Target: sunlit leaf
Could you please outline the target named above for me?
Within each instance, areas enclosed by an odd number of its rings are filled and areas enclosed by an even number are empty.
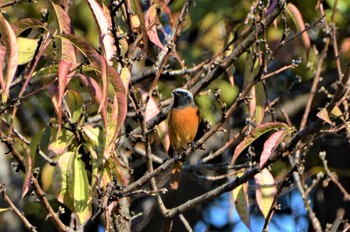
[[[92,207],[89,190],[89,184],[87,174],[85,168],[84,162],[81,159],[78,154],[76,154],[74,160],[74,176],[73,181],[74,189],[73,187],[74,196],[73,198],[74,202],[74,206],[75,212],[77,216],[78,225],[80,225],[84,223],[88,219],[89,219],[92,213]]]
[[[132,15],[131,20],[131,24],[133,29],[135,29],[139,28],[141,23],[140,24],[140,20],[139,17],[136,15]]]
[[[260,125],[252,130],[236,148],[233,155],[231,162],[231,164],[233,164],[244,149],[246,148],[253,142],[262,135],[274,129],[287,129],[289,128],[287,124],[279,122],[269,122]]]
[[[157,13],[159,6],[158,4],[154,4],[150,6],[146,13],[145,18],[145,25],[147,30],[147,34],[149,38],[152,42],[163,50],[165,49],[159,38],[157,30],[157,25],[158,13]]]
[[[123,67],[120,75],[123,81],[125,89],[128,90],[129,84],[131,79],[131,75],[130,71],[128,67]]]
[[[63,153],[67,151],[67,149],[70,144],[72,139],[73,139],[73,135],[72,132],[66,130],[62,130],[58,131],[53,129],[51,131],[51,137],[50,139],[51,143],[50,143],[48,148],[50,157],[54,157]]]
[[[11,209],[12,208],[0,208],[0,213],[6,212],[7,211]]]
[[[268,169],[263,169],[261,172],[256,175],[255,174],[256,191],[256,195],[257,203],[265,219],[268,214],[273,203],[274,198],[277,192],[277,189],[275,185],[275,181],[274,178]]]
[[[330,111],[332,112],[328,113],[327,108],[323,108],[319,113],[318,111],[317,117],[332,125],[334,125],[334,121],[333,123],[332,119],[340,117],[343,114],[341,110],[338,106],[336,106]]]
[[[321,109],[321,111],[317,113],[317,117],[332,125],[334,124],[330,118],[330,117],[326,108],[322,108],[324,109]]]
[[[17,38],[18,50],[18,65],[21,65],[30,62],[33,58],[38,45],[38,39],[33,39],[21,37],[19,37]]]
[[[97,1],[93,0],[87,0],[87,1],[95,19],[96,23],[97,23],[100,34],[100,44],[103,49],[104,54],[108,65],[113,65],[112,58],[114,57],[115,53],[114,40],[112,36],[110,34],[110,29],[112,26],[110,20],[109,15],[106,15],[101,6]]]
[[[292,18],[299,31],[304,31],[306,27],[305,28],[305,24],[301,14],[299,10],[296,6],[291,3],[288,3],[287,6],[287,11]],[[311,44],[309,36],[307,31],[306,31],[301,34],[301,37],[305,48],[307,57],[308,57],[310,49]]]
[[[9,89],[17,69],[18,61],[18,48],[16,36],[9,23],[5,18],[1,12],[0,15],[0,32],[1,36],[0,41],[6,48],[6,53],[5,60],[7,61],[6,64],[5,68],[4,85],[2,97],[2,102],[6,101],[9,94]]]
[[[170,145],[170,141],[169,136],[167,132],[167,128],[165,120],[156,127],[156,132],[158,133],[158,137],[161,138],[161,141],[166,151],[169,149]],[[145,118],[146,122],[150,120],[157,115],[160,111],[159,107],[156,101],[155,101],[154,97],[151,96],[148,102],[145,112]],[[140,92],[143,100],[145,100],[148,95],[149,94],[141,89],[140,88]]]
[[[336,105],[337,106],[333,106],[335,107],[331,110],[330,115],[331,118],[335,118],[339,117],[343,114],[340,108]]]
[[[249,196],[248,189],[248,182],[247,182],[238,186],[233,190],[232,195],[235,207],[236,207],[237,212],[241,219],[244,224],[249,228],[250,228],[250,218],[249,205],[249,201],[248,194]],[[240,175],[236,175],[239,176],[243,175],[242,174],[241,172]]]
[[[267,161],[274,152],[280,143],[282,142],[283,138],[291,132],[290,130],[281,130],[274,133],[266,140],[264,144],[263,151],[260,157],[260,162],[259,167],[262,168]]]
[[[66,152],[59,156],[55,168],[54,168],[52,188],[57,200],[66,206],[72,211],[74,212],[74,205],[73,200],[74,192],[73,194],[74,174],[73,172],[74,168],[74,164],[75,156],[74,152]]]
[[[67,34],[71,34],[71,25],[70,18],[66,12],[59,6],[56,3],[55,5],[52,1],[52,4],[56,14],[59,27],[59,33],[67,35]],[[60,53],[60,57],[61,59],[71,63],[73,67],[76,66],[76,59],[75,50],[72,44],[68,41],[64,39],[60,39],[60,43],[61,49],[59,49]]]
[[[255,108],[254,117],[256,125],[260,125],[262,122],[264,118],[265,111],[266,97],[265,91],[262,82],[258,82],[255,86],[255,102],[256,106]]]
[[[65,35],[57,35],[56,37],[64,39],[70,41],[86,58],[91,62],[93,62],[97,60],[98,54],[97,52],[88,41],[84,38],[76,35],[71,34],[67,34]]]
[[[90,144],[94,146],[99,146],[100,144],[99,137],[100,139],[100,129],[97,127],[93,127],[92,125],[86,124],[82,127],[83,136],[86,141]],[[95,157],[93,158],[98,158],[96,157]]]
[[[42,169],[41,174],[41,179],[42,187],[44,191],[44,192],[48,193],[52,193],[53,178],[54,174],[55,166],[50,165],[49,163],[45,163],[45,164]],[[56,179],[55,180],[56,182]]]

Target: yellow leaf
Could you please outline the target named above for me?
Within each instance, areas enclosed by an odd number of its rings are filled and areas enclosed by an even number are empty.
[[[131,20],[131,22],[132,28],[136,28],[135,29],[140,27],[140,20],[138,16],[136,15],[132,15]]]
[[[7,211],[11,209],[9,208],[0,208],[0,213],[6,212]]]
[[[92,212],[92,206],[90,196],[89,184],[87,174],[85,168],[84,162],[81,159],[78,154],[75,155],[74,164],[74,175],[73,182],[74,188],[73,186],[74,198],[73,198],[75,213],[76,213],[78,225],[80,225],[87,221],[91,216]]]
[[[29,62],[33,59],[36,49],[38,45],[38,39],[31,39],[29,38],[19,37],[17,38],[18,50],[18,65],[22,65],[27,63]]]
[[[259,173],[255,176],[255,181],[257,186],[256,189],[256,197],[259,208],[261,211],[265,219],[268,214],[273,203],[274,198],[277,192],[277,189],[275,185],[275,181],[274,178],[267,168],[265,168]]]

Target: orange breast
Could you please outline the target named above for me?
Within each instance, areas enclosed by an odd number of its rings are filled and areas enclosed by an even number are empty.
[[[192,142],[196,135],[198,127],[199,122],[199,118],[197,113],[199,109],[192,107],[188,107],[183,109],[172,109],[168,119],[169,128],[169,132],[170,142],[173,148],[177,152],[187,147],[188,143]]]

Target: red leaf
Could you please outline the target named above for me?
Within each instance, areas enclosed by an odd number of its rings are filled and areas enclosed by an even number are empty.
[[[101,112],[101,110],[106,110],[107,108],[107,104],[108,86],[107,67],[107,63],[104,57],[100,55],[98,55],[98,63],[101,74],[102,84],[102,97],[101,102],[99,106],[98,112]]]
[[[113,68],[109,66],[107,68],[108,79],[109,81],[112,85],[114,89],[117,99],[118,103],[117,120],[117,124],[115,132],[113,139],[115,140],[120,130],[121,129],[125,119],[127,111],[127,96],[126,89],[125,89],[123,81],[117,71]],[[114,109],[112,115],[116,114],[115,110],[117,109]]]
[[[12,25],[13,30],[16,35],[17,36],[18,36],[23,32],[31,28],[45,28],[44,24],[39,20],[31,18],[22,18],[24,19],[19,19],[19,20],[14,22]]]
[[[306,27],[301,14],[297,7],[291,3],[288,3],[287,6],[287,11],[292,18],[299,31],[300,31],[305,31],[303,32],[301,35],[302,41],[306,50],[306,54],[308,58],[311,44],[309,36],[307,31],[306,31],[303,30],[305,30]]]
[[[270,123],[265,123],[260,125],[252,130],[249,135],[245,137],[243,141],[237,146],[234,152],[231,162],[231,164],[233,164],[244,149],[246,148],[253,142],[262,135],[274,129],[278,129],[283,128],[287,129],[289,128],[285,123],[277,122],[268,122]]]
[[[259,167],[262,168],[266,162],[270,157],[276,149],[286,135],[290,133],[290,130],[281,130],[274,133],[265,141],[263,151],[260,157],[260,162]]]
[[[5,59],[6,51],[6,47],[1,45],[0,46],[0,85],[1,89],[5,90],[5,82],[2,70],[3,70]]]
[[[97,1],[93,0],[89,0],[87,1],[95,19],[96,23],[97,23],[100,34],[100,44],[105,54],[105,57],[109,66],[113,65],[112,58],[114,57],[116,50],[114,44],[114,40],[110,33],[111,24],[109,16],[106,15],[102,8]]]
[[[147,122],[157,115],[160,111],[160,110],[157,103],[153,97],[151,96],[147,104],[146,110],[145,113],[145,118],[146,122]],[[158,125],[158,126],[160,133],[164,136],[160,136],[164,147],[167,152],[169,150],[170,144],[169,133],[168,135],[167,128],[165,120]],[[141,89],[140,92],[143,100],[145,100],[148,95],[149,94]]]
[[[58,117],[58,130],[59,132],[62,124],[62,103],[65,90],[68,83],[69,83],[68,74],[71,67],[71,63],[66,62],[65,60],[61,60],[59,64],[58,71],[58,91],[57,101],[56,105],[54,104],[55,107],[57,107],[56,110]]]
[[[71,34],[71,25],[70,18],[64,10],[59,6],[53,3],[52,3],[57,17],[59,28],[59,32],[62,34]],[[61,38],[60,40],[61,44],[60,55],[61,59],[72,63],[73,66],[76,66],[76,59],[75,50],[72,44],[66,40]]]
[[[157,19],[158,15],[157,14],[157,10],[159,6],[158,4],[154,4],[150,6],[150,7],[147,11],[145,18],[145,23],[147,31],[147,34],[149,38],[152,42],[163,50],[165,49],[158,36],[157,29]]]
[[[79,77],[82,80],[83,84],[87,87],[90,95],[95,101],[98,105],[101,103],[102,97],[102,91],[98,83],[92,78],[82,75],[79,74],[75,76]]]
[[[6,49],[6,62],[4,84],[4,95],[2,100],[4,101],[6,100],[9,93],[10,86],[14,77],[17,68],[18,62],[18,49],[16,36],[9,23],[8,22],[0,12],[0,31],[1,37],[0,42],[5,45]]]
[[[26,171],[24,180],[23,184],[22,189],[21,199],[24,199],[23,198],[27,193],[31,184],[32,168],[33,168],[32,162],[33,164],[31,156],[28,154],[26,154]]]

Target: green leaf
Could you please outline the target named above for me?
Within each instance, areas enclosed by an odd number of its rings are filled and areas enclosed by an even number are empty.
[[[254,87],[255,93],[255,98],[254,100],[256,105],[255,106],[254,118],[255,120],[256,125],[260,125],[264,118],[265,112],[266,96],[264,88],[262,82],[258,82]]]
[[[76,35],[71,34],[67,34],[65,35],[58,35],[55,37],[61,38],[68,41],[74,45],[90,62],[92,62],[96,61],[99,54],[97,52],[88,41],[84,38]]]
[[[35,134],[32,138],[29,146],[30,150],[30,154],[33,164],[35,164],[35,160],[37,152],[38,147],[40,144],[40,143],[42,136],[46,130],[46,128],[43,128],[42,130]]]
[[[97,127],[93,127],[92,125],[86,124],[82,127],[82,134],[84,138],[87,142],[93,146],[100,146],[100,145],[102,141],[99,140],[100,136],[100,129]]]
[[[71,142],[74,137],[72,133],[72,132],[65,130],[61,130],[57,133],[57,129],[52,129],[51,132],[51,140],[50,138],[51,143],[50,143],[48,148],[50,157],[51,156],[56,156],[66,152],[67,149]]]
[[[57,200],[66,206],[72,211],[74,212],[73,196],[73,192],[74,176],[73,176],[75,153],[73,152],[66,152],[58,157],[57,163],[54,169],[53,176],[52,190],[55,194]]]
[[[64,97],[66,103],[70,111],[72,119],[74,123],[77,123],[81,116],[83,112],[83,110],[82,106],[84,102],[84,101],[80,93],[76,91],[72,90],[67,90]]]
[[[22,65],[27,63],[31,61],[33,58],[38,45],[38,39],[33,39],[21,37],[19,37],[17,38],[18,50],[18,65]]]
[[[269,122],[260,125],[252,130],[236,148],[233,155],[231,162],[231,164],[235,164],[234,163],[243,150],[248,147],[248,146],[262,135],[274,129],[290,129],[287,124],[279,122]]]
[[[74,191],[74,206],[78,221],[78,225],[80,225],[87,221],[91,216],[92,211],[92,207],[90,193],[89,188],[90,188],[87,175],[85,168],[84,162],[81,159],[79,155],[76,155],[74,161],[74,177],[73,182],[74,188],[73,193]]]
[[[241,219],[244,224],[249,228],[250,228],[250,216],[249,207],[248,188],[248,184],[247,182],[238,186],[233,190],[232,195],[237,212]],[[240,173],[236,175],[239,176],[237,177],[242,176],[243,173]]]

